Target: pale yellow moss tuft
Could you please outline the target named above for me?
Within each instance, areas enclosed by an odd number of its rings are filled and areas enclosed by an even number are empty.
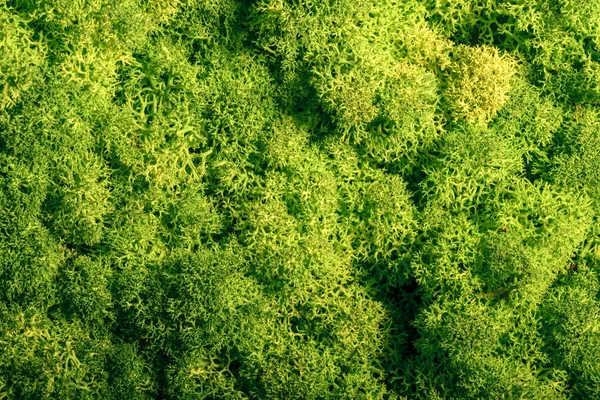
[[[445,95],[456,117],[463,118],[472,123],[481,122],[485,123],[492,119],[508,100],[508,94],[511,88],[512,79],[517,71],[517,64],[514,59],[501,53],[495,48],[487,46],[472,47],[463,45],[458,45],[453,53],[453,62],[449,69],[449,73]]]

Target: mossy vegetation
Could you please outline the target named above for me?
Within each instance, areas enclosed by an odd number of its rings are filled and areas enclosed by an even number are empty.
[[[591,399],[600,397],[600,7],[599,1],[287,0],[0,0],[0,399]]]

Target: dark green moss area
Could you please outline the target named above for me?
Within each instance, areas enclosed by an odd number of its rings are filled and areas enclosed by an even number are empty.
[[[0,399],[597,399],[600,395],[600,1],[285,0],[0,0]]]

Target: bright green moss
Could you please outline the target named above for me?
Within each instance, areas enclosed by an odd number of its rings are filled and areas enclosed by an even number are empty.
[[[0,302],[5,305],[22,304],[36,304],[45,309],[56,304],[55,280],[58,269],[65,259],[65,250],[40,221],[41,208],[48,186],[44,168],[38,164],[28,165],[24,164],[14,157],[5,156],[1,158],[0,180],[2,189],[0,193],[0,220],[3,228],[0,237],[1,254],[0,267],[2,293]]]
[[[109,210],[109,192],[106,186],[106,177],[100,161],[92,154],[88,154],[83,165],[67,165],[59,172],[60,180],[50,198],[51,205],[49,205],[53,227],[66,241],[76,244],[94,245],[102,239],[104,228],[105,217]]]
[[[495,288],[493,282],[499,278],[505,280],[503,287],[509,287],[520,300],[538,302],[557,276],[565,267],[585,238],[591,225],[592,215],[588,199],[567,193],[554,191],[546,186],[527,186],[517,189],[515,198],[503,203],[498,213],[497,231],[489,234],[488,249],[484,254],[486,264],[484,272],[487,268],[492,275],[485,280],[491,288]]]
[[[598,75],[598,2],[551,1],[241,0],[106,0],[76,1],[0,0],[0,399],[155,399],[579,399],[598,397],[598,262],[600,243]]]
[[[540,90],[526,81],[522,76],[514,79],[513,87],[508,95],[509,98],[495,119],[491,124],[491,128],[502,136],[510,138],[511,142],[516,143],[523,157],[526,174],[530,176],[546,176],[552,164],[549,158],[549,149],[553,146],[555,138],[561,130],[565,116],[561,106],[542,94]]]
[[[63,320],[52,321],[42,312],[30,308],[3,310],[0,330],[3,339],[0,354],[2,376],[0,393],[9,398],[35,399],[74,398],[90,399],[104,396],[108,393],[110,374],[105,369],[106,354],[111,351],[112,344],[106,336],[95,334],[87,330],[78,322],[68,323]]]
[[[232,399],[246,399],[249,397],[240,390],[236,388],[236,380],[233,374],[229,372],[225,359],[222,365],[219,360],[214,359],[209,351],[202,349],[197,349],[185,353],[169,366],[167,371],[168,383],[166,391],[167,395],[172,398],[185,399],[209,399],[213,398]]]
[[[26,26],[25,21],[12,13],[4,4],[0,3],[0,51],[2,55],[0,63],[0,111],[15,105],[23,95],[41,81],[41,67],[44,62],[45,52],[43,44],[37,39],[33,37],[33,31]]]
[[[486,397],[503,398],[565,398],[565,376],[559,371],[542,374],[540,370],[546,361],[546,357],[539,349],[541,338],[531,337],[530,321],[522,322],[512,315],[510,309],[502,306],[489,306],[478,300],[457,299],[456,301],[440,301],[435,303],[421,314],[417,320],[417,325],[423,332],[423,336],[417,343],[430,367],[434,369],[439,376],[445,376],[445,386],[438,386],[441,393],[471,399]],[[527,346],[525,354],[519,354],[519,346]],[[515,346],[511,342],[516,338],[518,342]],[[435,358],[439,362],[432,362]]]
[[[582,107],[577,107],[574,116],[565,132],[565,140],[563,144],[565,151],[558,154],[555,158],[555,168],[552,174],[554,181],[562,186],[573,188],[588,194],[596,214],[592,228],[587,240],[587,244],[581,255],[588,253],[596,258],[600,256],[600,250],[599,227],[597,215],[600,204],[598,200],[600,187],[597,178],[600,165],[598,161],[600,153],[600,139],[597,128],[599,122],[594,108]]]
[[[425,199],[442,205],[448,209],[457,211],[476,210],[484,205],[492,206],[491,199],[509,187],[523,169],[523,161],[515,144],[504,139],[492,130],[479,125],[457,125],[453,130],[446,133],[439,146],[440,157],[425,167],[427,177],[422,183],[422,192]]]
[[[453,56],[449,71],[445,96],[456,116],[472,123],[477,122],[487,122],[494,117],[508,99],[507,95],[511,89],[511,80],[516,71],[515,62],[509,56],[500,54],[496,48],[483,46],[479,47],[459,46],[452,50]]]
[[[598,339],[598,331],[600,327],[598,319],[599,312],[597,296],[599,291],[597,272],[597,266],[584,265],[578,266],[577,271],[571,270],[549,294],[544,303],[543,311],[544,315],[544,334],[547,335],[548,352],[556,364],[569,373],[569,382],[572,386],[576,395],[584,398],[598,396],[600,389],[598,366],[596,359],[600,350],[600,343]]]

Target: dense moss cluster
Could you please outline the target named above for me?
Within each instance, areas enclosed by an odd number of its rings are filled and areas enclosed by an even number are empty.
[[[0,399],[599,399],[600,395],[600,2],[496,0],[0,0]]]

